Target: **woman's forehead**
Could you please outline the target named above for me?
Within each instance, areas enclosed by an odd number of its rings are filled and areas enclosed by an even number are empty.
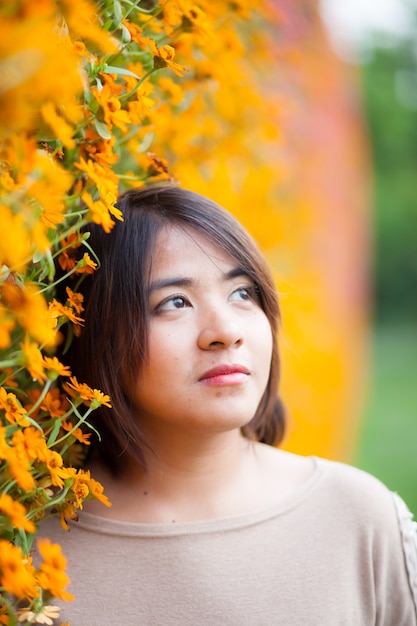
[[[152,266],[154,270],[159,266],[181,265],[186,264],[192,265],[199,261],[210,261],[216,266],[219,264],[224,264],[236,266],[238,263],[226,246],[222,247],[219,243],[213,241],[207,236],[190,227],[174,225],[169,225],[163,227],[158,234],[152,256]]]

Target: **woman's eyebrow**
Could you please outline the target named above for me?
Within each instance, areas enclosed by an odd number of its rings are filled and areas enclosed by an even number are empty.
[[[248,273],[244,268],[240,267],[237,267],[224,274],[223,273],[223,278],[225,281],[232,280],[235,278],[244,277],[250,278],[249,274]]]
[[[194,279],[185,277],[174,277],[172,278],[162,279],[156,280],[151,283],[149,287],[149,292],[156,291],[168,287],[190,287],[195,284],[196,281]]]
[[[185,277],[171,277],[173,278],[159,279],[152,282],[149,287],[149,293],[168,287],[193,287],[198,282],[195,278]],[[223,273],[221,277],[221,282],[226,282],[239,277],[245,277],[250,278],[246,270],[240,267],[236,267],[227,272]]]

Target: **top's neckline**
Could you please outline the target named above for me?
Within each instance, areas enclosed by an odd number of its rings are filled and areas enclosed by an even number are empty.
[[[89,531],[104,534],[136,537],[140,536],[147,537],[157,537],[181,535],[200,534],[230,530],[250,526],[288,512],[305,500],[322,476],[325,465],[325,460],[315,457],[309,457],[313,463],[313,470],[309,477],[292,496],[272,506],[259,510],[227,517],[215,518],[184,522],[145,523],[129,522],[95,515],[84,511],[80,512],[78,522],[70,522],[71,526],[75,525]]]

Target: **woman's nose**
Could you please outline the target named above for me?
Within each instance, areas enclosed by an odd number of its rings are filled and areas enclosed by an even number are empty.
[[[201,349],[208,350],[223,349],[231,347],[239,347],[244,341],[243,333],[240,324],[230,315],[213,312],[213,314],[205,317],[198,336],[198,344]]]

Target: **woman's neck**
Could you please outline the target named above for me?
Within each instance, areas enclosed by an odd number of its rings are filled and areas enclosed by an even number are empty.
[[[171,523],[232,516],[264,508],[288,496],[296,486],[304,481],[311,471],[311,463],[301,463],[299,458],[267,446],[249,441],[241,436],[239,432],[233,432],[186,440],[182,438],[158,440],[158,449],[154,449],[154,454],[149,455],[147,471],[143,471],[138,465],[131,463],[122,478],[116,479],[101,465],[92,467],[92,476],[101,482],[112,504],[110,509],[104,509],[100,503],[93,501],[88,504],[87,511],[98,515],[126,521],[148,523]]]

